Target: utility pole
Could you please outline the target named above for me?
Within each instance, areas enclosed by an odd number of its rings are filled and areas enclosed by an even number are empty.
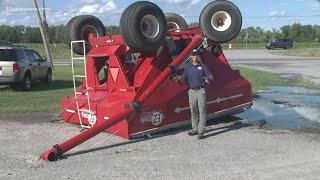
[[[48,61],[51,62],[52,69],[53,67],[54,69],[53,64],[50,52],[48,46],[48,44],[45,32],[43,28],[43,25],[39,11],[39,10],[36,0],[33,0],[33,3],[36,9],[37,9],[36,14],[38,19],[38,23],[40,30],[45,49]]]
[[[45,4],[45,0],[42,0],[43,8],[43,22],[42,20],[44,28],[44,29],[46,36],[47,42],[49,43],[48,27],[48,25],[46,17],[46,11]]]

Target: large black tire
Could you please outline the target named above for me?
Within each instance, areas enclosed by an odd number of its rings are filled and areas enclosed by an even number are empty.
[[[71,40],[72,42],[71,37],[71,28],[70,28],[74,21],[78,16],[74,16],[76,17],[71,18],[65,27],[64,36],[65,43],[67,44],[70,49],[71,47]]]
[[[166,37],[167,29],[167,22],[164,14],[160,8],[156,4],[146,1],[139,1],[132,4],[126,8],[121,17],[120,22],[120,32],[124,42],[128,45],[130,49],[148,53],[154,51],[160,47],[164,42]]]
[[[87,53],[91,50],[91,46],[88,38],[90,33],[91,33],[96,37],[101,37],[106,35],[106,31],[104,26],[102,22],[96,17],[91,15],[80,15],[71,19],[68,23],[65,30],[65,39],[68,45],[70,49],[71,45],[71,41],[84,40],[85,40],[86,52]],[[83,47],[82,43],[74,43],[73,46],[73,52],[80,55],[83,55]]]
[[[240,11],[236,5],[228,1],[217,0],[210,3],[202,10],[199,21],[201,30],[206,37],[213,41],[222,43],[227,42],[231,40],[238,34],[241,29],[242,23],[242,16]]]
[[[48,69],[45,80],[46,83],[51,84],[52,82],[52,70],[50,69]]]
[[[165,15],[167,22],[168,30],[171,30],[178,29],[177,31],[179,31],[179,29],[186,29],[188,26],[188,25],[183,17],[177,14],[173,13],[166,13]]]
[[[287,45],[285,49],[291,49],[293,47],[291,45]]]
[[[20,85],[21,89],[24,91],[29,91],[31,88],[31,81],[32,83],[31,75],[30,73],[26,73],[24,76],[23,80]]]

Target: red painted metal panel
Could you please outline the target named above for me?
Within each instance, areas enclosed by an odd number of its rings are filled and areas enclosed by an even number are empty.
[[[187,46],[174,58],[170,55],[169,47],[165,44],[156,51],[151,54],[147,54],[141,53],[139,57],[135,62],[128,65],[125,59],[127,55],[133,53],[127,48],[120,35],[103,37],[97,38],[91,37],[90,42],[92,46],[92,50],[88,53],[88,57],[86,65],[87,71],[87,78],[89,89],[89,95],[91,110],[95,113],[97,120],[92,128],[82,133],[41,155],[43,159],[49,160],[53,159],[88,139],[103,131],[114,133],[122,137],[129,139],[135,134],[179,123],[190,119],[190,114],[187,91],[189,86],[178,84],[176,80],[169,78],[173,70],[167,66],[176,67],[182,64],[190,54],[194,48],[198,47],[202,39],[200,30],[197,25],[186,30],[178,32],[168,32],[168,36],[171,36],[174,41],[184,39]],[[252,103],[252,95],[250,83],[240,75],[239,71],[233,70],[230,66],[222,51],[212,52],[204,48],[201,48],[203,52],[201,56],[202,60],[214,74],[215,80],[206,87],[207,95],[208,113],[213,113],[229,109],[247,103]],[[77,112],[76,106],[74,103],[69,106],[68,110],[63,112],[62,116],[64,121],[79,124],[80,122]],[[67,107],[75,98],[73,94],[68,98],[62,98],[62,108]],[[88,102],[86,97],[80,97],[78,101],[81,107],[88,109]],[[99,79],[99,72],[107,66],[105,79]],[[84,83],[77,91],[82,93],[86,88]],[[83,124],[89,124],[88,119],[84,118]],[[142,104],[141,109],[131,104],[136,105]],[[207,42],[211,45],[216,45],[216,42]]]

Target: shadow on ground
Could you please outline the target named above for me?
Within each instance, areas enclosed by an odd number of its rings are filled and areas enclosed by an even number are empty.
[[[233,116],[227,116],[225,117],[213,119],[207,121],[207,130],[205,134],[205,138],[208,138],[214,136],[234,130],[240,129],[246,127],[251,126],[251,124],[246,124],[239,121],[241,119],[237,117]],[[131,140],[124,142],[101,147],[94,148],[66,154],[62,156],[62,159],[65,159],[71,156],[73,156],[87,153],[99,151],[112,148],[130,144],[137,143],[143,141],[147,141],[151,139],[160,138],[162,137],[175,135],[184,132],[187,137],[187,133],[191,128],[191,126],[186,126],[188,127],[184,127],[171,129],[154,134],[136,139]],[[217,128],[212,127],[215,126],[217,125],[221,126]]]

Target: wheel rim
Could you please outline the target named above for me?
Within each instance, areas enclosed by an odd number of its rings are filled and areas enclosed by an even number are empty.
[[[159,23],[156,17],[152,15],[145,15],[141,21],[141,30],[144,36],[148,38],[152,38],[156,37],[159,33]]]
[[[227,12],[223,11],[219,11],[215,13],[214,13],[211,19],[211,24],[212,26],[215,30],[220,32],[225,31],[231,26],[231,21],[232,23],[231,17]]]
[[[173,22],[169,22],[167,23],[168,27],[168,30],[180,29],[180,27],[177,23]],[[178,32],[181,30],[176,30]]]
[[[29,77],[26,77],[25,84],[26,89],[30,89],[31,85],[31,81]]]
[[[99,37],[99,33],[97,29],[93,26],[91,25],[87,25],[83,27],[81,33],[81,39],[82,37],[83,41],[84,39],[86,44],[90,44],[89,41],[89,34],[92,33],[96,36],[94,37]]]

